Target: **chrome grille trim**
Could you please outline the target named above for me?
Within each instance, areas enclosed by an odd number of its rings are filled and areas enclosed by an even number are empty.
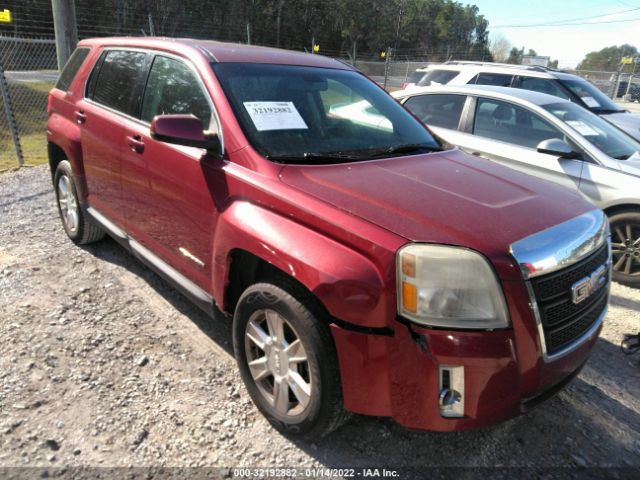
[[[544,275],[560,270],[582,260],[591,254],[605,242],[609,236],[609,229],[607,217],[601,210],[595,209],[584,214],[515,242],[510,247],[510,252],[517,262],[525,280]]]

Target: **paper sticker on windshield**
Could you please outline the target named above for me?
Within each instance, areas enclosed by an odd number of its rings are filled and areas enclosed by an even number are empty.
[[[599,136],[598,132],[590,126],[581,121],[572,121],[570,120],[565,122],[579,133],[584,136]]]
[[[584,96],[586,97],[581,97],[582,101],[589,107],[593,108],[600,107],[600,104],[594,98],[589,96]]]
[[[262,101],[260,102],[244,102],[244,105],[258,131],[301,129],[308,129],[308,127],[292,102],[274,102]]]

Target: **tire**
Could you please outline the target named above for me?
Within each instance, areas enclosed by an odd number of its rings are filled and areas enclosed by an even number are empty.
[[[75,180],[70,163],[66,160],[62,160],[57,166],[54,177],[54,187],[59,214],[64,228],[69,238],[75,243],[79,245],[88,244],[102,239],[106,234],[100,227],[95,220],[90,217],[83,209],[78,199]]]
[[[613,280],[624,285],[637,288],[640,288],[640,212],[634,211],[625,211],[615,214],[609,217],[611,229],[613,265]]]
[[[291,280],[278,278],[267,283],[258,283],[247,288],[238,301],[233,322],[234,351],[241,375],[250,396],[259,410],[277,430],[287,435],[309,440],[317,439],[328,434],[343,424],[351,415],[344,410],[337,357],[326,314],[311,294]]]

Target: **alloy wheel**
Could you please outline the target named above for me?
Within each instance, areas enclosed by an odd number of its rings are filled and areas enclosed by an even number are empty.
[[[58,202],[62,219],[69,232],[74,233],[77,231],[79,223],[78,204],[72,189],[71,182],[67,175],[63,175],[59,178],[57,187],[58,193]]]
[[[621,222],[612,224],[612,244],[613,270],[625,275],[636,275],[640,274],[640,225],[632,222]]]
[[[298,334],[292,326],[282,315],[271,309],[261,309],[254,312],[247,323],[245,331],[245,351],[248,365],[252,378],[261,394],[278,413],[288,416],[300,415],[310,404],[313,385],[310,373],[307,354]]]

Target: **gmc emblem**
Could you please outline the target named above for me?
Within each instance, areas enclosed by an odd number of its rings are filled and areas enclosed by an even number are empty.
[[[581,279],[572,285],[571,290],[573,303],[578,304],[585,300],[606,283],[607,277],[607,265],[601,265],[589,276]]]

